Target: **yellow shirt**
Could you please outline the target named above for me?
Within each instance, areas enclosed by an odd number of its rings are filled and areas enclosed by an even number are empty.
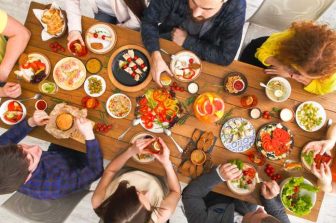
[[[292,37],[295,33],[291,30],[286,30],[284,31],[279,33],[275,33],[270,36],[260,48],[258,48],[255,57],[260,61],[266,66],[271,66],[265,62],[269,57],[277,55],[279,48],[280,47],[282,42],[287,39]],[[321,95],[326,94],[332,92],[336,90],[336,74],[333,75],[327,78],[319,79],[311,81],[311,83],[303,88],[307,91],[311,93]]]
[[[0,10],[0,63],[1,63],[5,54],[6,46],[7,41],[3,35],[1,35],[6,27],[7,26],[8,18],[6,11]]]

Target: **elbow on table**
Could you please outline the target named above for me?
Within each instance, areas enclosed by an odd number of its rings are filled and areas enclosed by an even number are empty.
[[[21,37],[27,45],[28,41],[29,42],[31,35],[31,31],[26,28],[24,28],[20,34]]]

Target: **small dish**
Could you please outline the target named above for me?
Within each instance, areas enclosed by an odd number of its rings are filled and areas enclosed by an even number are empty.
[[[36,110],[40,110],[43,111],[47,109],[47,102],[45,100],[39,99],[41,100],[37,100],[35,104],[35,108]]]
[[[84,83],[84,89],[87,95],[91,96],[92,97],[100,97],[106,90],[106,83],[103,77],[102,77],[98,75],[92,75],[88,77]]]
[[[235,95],[240,95],[244,93],[247,89],[248,85],[248,83],[247,79],[244,74],[237,72],[229,72],[224,78],[224,89],[228,94]]]
[[[87,60],[85,66],[88,72],[92,74],[96,74],[100,72],[103,66],[102,67],[102,63],[99,59],[95,58],[91,58]]]
[[[203,165],[206,160],[206,154],[204,153],[205,152],[199,149],[195,149],[197,150],[194,150],[191,154],[190,158],[193,164],[198,165]]]
[[[291,93],[291,86],[289,82],[285,78],[279,77],[274,77],[267,82],[266,87],[267,85],[266,91],[266,95],[271,101],[276,102],[283,102],[287,100],[290,97]]]

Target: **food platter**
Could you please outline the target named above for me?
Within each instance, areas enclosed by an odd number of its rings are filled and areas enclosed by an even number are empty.
[[[316,202],[317,198],[317,194],[318,188],[314,187],[314,185],[308,180],[302,177],[292,177],[283,181],[280,186],[281,188],[280,195],[282,203],[286,209],[300,216],[306,215],[310,213]]]
[[[267,158],[271,160],[279,160],[287,157],[287,156],[293,147],[294,143],[293,136],[290,130],[285,126],[280,123],[269,123],[261,127],[257,135],[256,142],[256,146],[259,151]]]
[[[112,84],[121,90],[128,92],[136,92],[144,88],[149,84],[153,77],[150,74],[150,64],[149,59],[150,57],[148,53],[144,48],[137,45],[126,45],[114,51],[109,60],[108,67],[108,74]]]
[[[7,100],[1,104],[0,111],[0,117],[3,122],[8,125],[14,125],[20,122],[26,117],[27,111],[25,106],[20,102],[16,100]]]
[[[322,154],[314,154],[314,152],[313,151],[307,152],[309,153],[301,151],[301,161],[303,165],[307,170],[311,171],[313,164],[314,166],[314,161],[316,164],[316,168],[319,169],[320,169],[322,163],[325,163],[331,165],[332,155],[331,157],[330,151],[327,152],[321,155]]]
[[[130,98],[126,95],[121,93],[118,93],[111,95],[108,99],[106,103],[106,109],[109,115],[114,118],[119,119],[126,118],[124,117],[128,116],[131,110],[132,106]]]
[[[248,83],[247,79],[244,74],[237,72],[229,72],[224,78],[224,82],[223,80],[224,85],[224,89],[228,94],[235,95],[240,95],[244,93],[247,89],[248,85]]]
[[[163,133],[164,129],[168,129],[175,125],[182,113],[182,106],[180,103],[171,93],[164,89],[148,89],[145,94],[137,98],[137,107],[135,111],[135,115],[141,119],[140,123],[142,127],[151,132],[156,133]]]
[[[51,67],[51,65],[49,59],[44,55],[40,53],[31,53],[27,54],[22,54],[19,61],[20,67],[19,65],[20,70],[14,72],[18,77],[22,78],[26,81],[35,84],[37,84],[41,82],[47,78],[50,73]]]
[[[195,80],[201,73],[202,66],[201,64],[201,60],[193,52],[189,51],[183,50],[172,56],[172,59],[170,63],[170,69],[177,80],[184,82],[189,82]]]
[[[85,36],[85,41],[88,48],[91,52],[98,54],[105,54],[113,49],[114,46],[116,42],[117,38],[116,34],[113,28],[106,24],[102,23],[97,23],[89,28],[86,33]]]
[[[243,173],[240,178],[232,180],[227,181],[227,185],[230,190],[234,193],[240,195],[247,195],[252,193],[255,189],[257,183],[256,176],[257,171],[254,167],[246,163],[242,163],[242,161],[238,160],[234,160],[233,164],[237,165],[238,169],[242,170]],[[240,163],[238,165],[237,161],[238,162]]]
[[[137,162],[142,163],[149,163],[155,160],[155,157],[151,154],[147,153],[143,153],[145,154],[137,154],[131,157]],[[148,133],[139,133],[133,137],[130,141],[131,145],[132,144],[137,140],[140,139],[144,139],[155,138],[152,134]]]
[[[84,89],[87,94],[92,97],[98,97],[102,95],[105,92],[106,88],[106,83],[103,77],[102,77],[98,75],[92,75],[88,77],[84,83]]]
[[[78,88],[84,83],[86,76],[86,69],[84,65],[79,59],[72,57],[66,57],[57,62],[57,63],[54,68],[53,75],[53,77],[57,86],[64,90],[74,90]]]
[[[223,117],[224,113],[225,104],[222,98],[217,93],[211,92],[207,92],[200,94],[195,100],[193,107],[194,113],[196,117],[197,118],[201,121],[210,124],[208,123],[213,123],[219,120]]]
[[[295,117],[297,123],[302,130],[309,132],[313,132],[317,131],[322,128],[326,121],[326,113],[322,105],[314,101],[308,101],[301,103],[296,110]]]
[[[224,147],[233,152],[243,152],[251,148],[255,142],[256,132],[251,122],[243,118],[233,118],[224,123],[220,133],[220,137]]]

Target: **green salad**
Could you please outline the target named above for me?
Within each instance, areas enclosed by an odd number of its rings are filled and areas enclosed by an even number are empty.
[[[322,118],[319,114],[319,108],[313,105],[315,104],[312,103],[307,103],[302,106],[298,113],[298,117],[297,117],[299,122],[307,131],[311,131],[322,124]]]
[[[304,178],[302,177],[293,177],[284,185],[282,190],[281,197],[282,202],[287,209],[300,216],[304,215],[309,214],[312,207],[313,207],[312,198],[308,193],[303,195],[301,192],[307,191],[308,192],[316,193],[318,190],[318,188],[309,184],[305,183],[304,182]]]
[[[304,159],[309,166],[312,166],[314,162],[314,153],[315,152],[311,151],[308,153],[304,153],[303,156]]]

